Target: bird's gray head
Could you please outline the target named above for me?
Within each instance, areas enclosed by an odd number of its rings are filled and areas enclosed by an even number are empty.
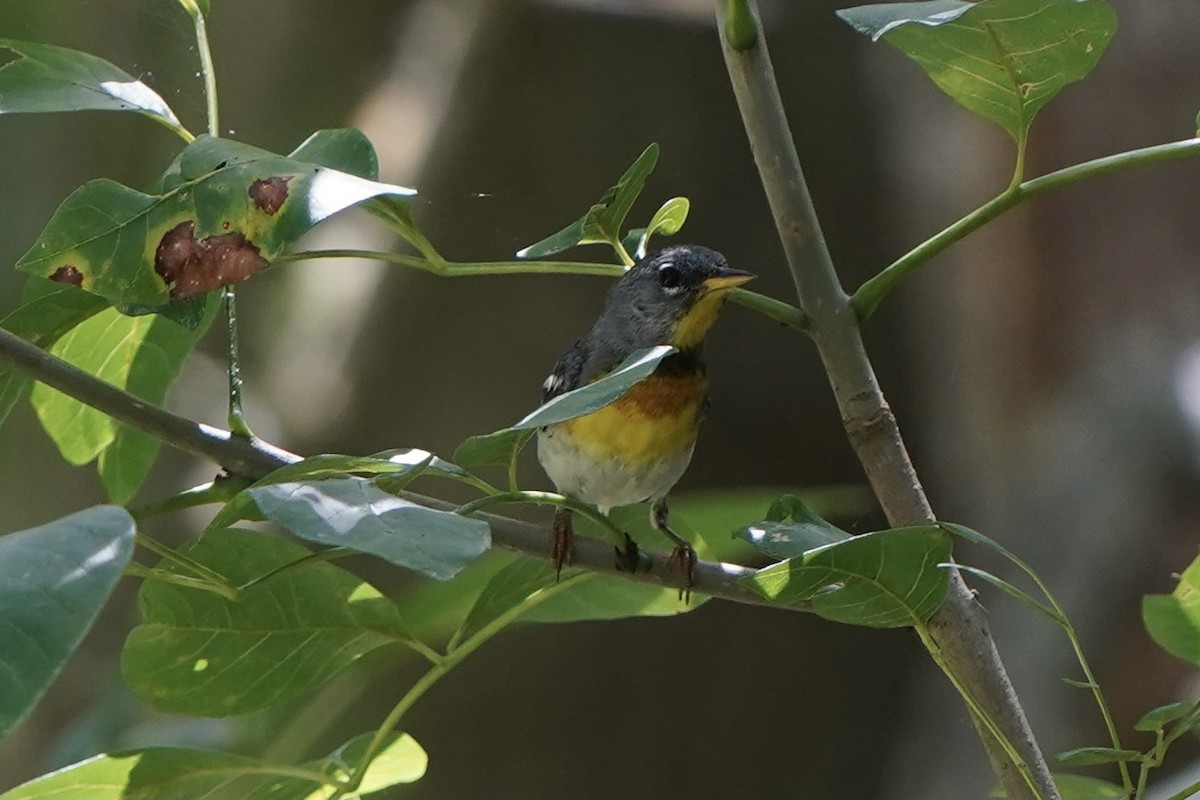
[[[605,310],[597,325],[604,338],[620,339],[625,348],[639,348],[668,343],[684,349],[698,346],[714,320],[729,290],[753,278],[753,274],[730,268],[723,254],[698,245],[675,245],[647,254],[625,273],[610,293]]]

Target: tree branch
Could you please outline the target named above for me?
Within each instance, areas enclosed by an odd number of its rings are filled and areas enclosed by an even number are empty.
[[[723,11],[728,10],[725,0],[716,0],[718,22],[726,63],[747,133],[800,300],[836,398],[849,439],[892,526],[897,527],[933,522],[934,516],[911,463],[895,419],[884,398],[862,342],[857,314],[840,284],[820,228],[785,115],[761,25],[753,2],[727,4],[736,10],[749,9],[757,32],[741,50],[729,41]],[[1009,798],[1030,798],[1036,796],[1027,783],[1032,780],[1040,797],[1059,798],[1043,758],[988,631],[984,615],[957,571],[953,571],[947,600],[929,622],[932,646],[1019,754],[1023,769],[1010,760],[997,740],[985,731],[979,719],[972,717],[993,767]]]
[[[95,377],[4,329],[0,329],[0,362],[8,362],[20,372],[161,441],[184,452],[210,460],[234,474],[254,481],[285,465],[300,461],[302,457],[258,439],[235,436],[227,431],[183,418]],[[602,541],[582,538],[576,540],[573,567],[619,576],[647,584],[675,588],[680,576],[664,553],[642,551],[649,568],[634,574],[618,569],[611,545]],[[730,563],[699,561],[695,568],[693,592],[748,604],[778,607],[737,582],[755,571],[751,568]],[[489,523],[495,545],[536,558],[549,560],[548,529],[511,518],[483,513],[474,515]],[[457,504],[409,492],[401,492],[400,497],[431,508],[454,512]]]
[[[1016,184],[912,249],[859,287],[854,294],[852,302],[861,320],[869,318],[886,295],[918,268],[948,247],[1017,205],[1042,193],[1086,179],[1138,166],[1200,156],[1200,138],[1193,138],[1120,153],[1077,164]]]

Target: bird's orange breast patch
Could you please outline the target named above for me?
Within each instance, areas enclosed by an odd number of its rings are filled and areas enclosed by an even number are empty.
[[[658,461],[675,456],[692,448],[708,388],[708,381],[702,372],[684,375],[653,375],[636,385],[617,401],[595,412],[562,423],[573,440],[582,448],[597,456],[618,459],[635,465]]]

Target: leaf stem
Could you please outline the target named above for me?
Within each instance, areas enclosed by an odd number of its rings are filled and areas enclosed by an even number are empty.
[[[1077,634],[1065,610],[1046,584],[1032,567],[1010,550],[998,542],[976,531],[951,523],[939,523],[939,528],[974,543],[989,547],[1015,565],[1030,578],[1050,604],[1050,608],[1046,609],[1029,598],[1035,606],[1061,627],[1067,637],[1078,664],[1079,664],[1103,720],[1113,748],[1117,750],[1124,750],[1116,725],[1101,688],[1090,666]],[[1134,787],[1126,761],[1118,761],[1117,765],[1121,776],[1123,787],[1127,793],[1132,792]]]
[[[242,381],[240,373],[240,350],[237,321],[236,300],[236,293],[233,286],[226,286],[223,290],[223,297],[228,325],[228,423],[233,434],[246,439],[253,439],[253,434],[246,421],[242,406]]]
[[[1200,791],[1200,781],[1196,781],[1184,789],[1170,796],[1167,800],[1189,800],[1189,798],[1194,798]]]
[[[138,521],[203,505],[227,501],[243,489],[250,485],[250,481],[239,476],[229,475],[205,484],[199,485],[173,495],[129,509],[129,513]]]
[[[215,137],[219,136],[219,116],[215,70],[207,34],[205,17],[195,0],[178,0],[193,21],[204,86],[206,100],[208,133]]]
[[[230,600],[236,601],[240,595],[238,588],[228,581],[223,575],[161,543],[145,534],[139,532],[134,534],[136,543],[167,561],[181,568],[193,573],[210,586],[217,593]]]
[[[869,319],[886,295],[906,277],[932,258],[988,222],[1023,202],[1051,190],[1087,179],[1136,167],[1173,160],[1200,156],[1200,137],[1123,152],[1080,163],[1016,184],[912,249],[859,287],[851,300],[860,320]]]
[[[220,587],[205,580],[149,567],[136,562],[129,562],[124,571],[126,575],[137,577],[147,580],[153,580],[176,585],[192,589],[214,593],[228,600],[237,600],[236,596],[231,596]]]
[[[958,677],[942,654],[941,649],[931,636],[924,624],[918,624],[913,627],[935,663],[947,678],[976,718],[1001,746],[1029,789],[1038,800],[1046,800],[1046,796],[1042,791],[1028,765],[979,701],[972,695],[969,689]]]
[[[626,271],[621,265],[597,262],[540,261],[452,262],[446,261],[434,262],[427,258],[402,253],[348,249],[329,249],[287,253],[276,258],[272,266],[309,259],[328,258],[360,258],[376,260],[422,270],[438,276],[452,278],[491,275],[543,274],[584,275],[619,277]],[[800,309],[783,301],[740,288],[731,292],[731,300],[794,330],[803,331],[807,329],[807,318]]]

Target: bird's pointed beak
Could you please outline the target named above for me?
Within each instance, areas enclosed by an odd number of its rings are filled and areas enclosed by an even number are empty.
[[[717,290],[732,289],[758,277],[752,273],[725,267],[716,274],[706,278],[703,282],[704,289],[709,292]]]

